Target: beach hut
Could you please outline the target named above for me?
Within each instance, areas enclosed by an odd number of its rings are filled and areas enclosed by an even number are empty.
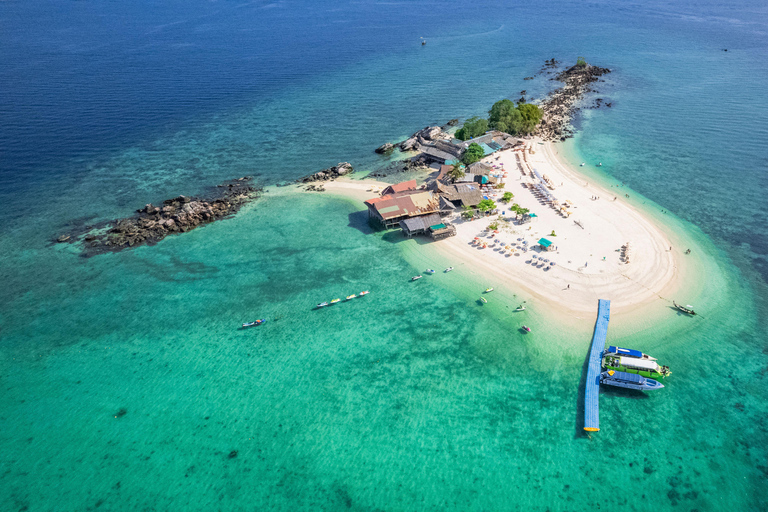
[[[542,249],[542,250],[549,251],[551,246],[552,246],[552,242],[545,238],[541,238],[538,242],[538,243]]]

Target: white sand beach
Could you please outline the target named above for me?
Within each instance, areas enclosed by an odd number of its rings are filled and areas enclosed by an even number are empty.
[[[629,313],[655,301],[668,301],[676,286],[677,269],[683,249],[674,248],[663,230],[626,202],[623,188],[605,188],[591,183],[557,157],[555,144],[533,140],[528,144],[536,153],[526,152],[521,166],[516,155],[523,156],[521,151],[504,150],[482,160],[506,172],[505,187],[492,192],[503,218],[513,216],[508,207],[515,202],[538,216],[529,223],[518,225],[514,222],[499,221],[499,233],[491,235],[486,229],[497,215],[467,221],[456,215],[449,219],[457,228],[457,236],[419,246],[417,250],[438,255],[479,275],[492,287],[507,286],[551,307],[576,317],[594,315],[597,298],[609,298],[612,302],[612,312]],[[388,184],[369,180],[342,179],[324,184],[328,191],[361,201],[373,197]],[[561,203],[569,202],[570,217],[538,197],[523,184],[536,182],[530,172],[533,168],[553,185],[547,191]],[[551,241],[556,250],[542,251],[536,242],[543,237]],[[508,205],[498,202],[507,190],[515,195]],[[622,248],[629,241],[630,261],[626,263]],[[472,243],[476,236],[489,245],[485,248]],[[501,252],[506,245],[515,248]],[[550,261],[544,264],[540,263],[541,258]]]

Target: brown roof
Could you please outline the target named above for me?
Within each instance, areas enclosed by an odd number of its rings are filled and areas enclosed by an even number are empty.
[[[384,195],[413,190],[417,189],[417,184],[416,180],[408,180],[410,181],[403,182],[396,184],[391,185],[385,188],[382,192]]]
[[[463,184],[445,185],[440,185],[439,190],[440,194],[446,199],[453,202],[459,202],[463,205],[470,206],[476,206],[483,198],[482,192],[479,185],[472,183]]]
[[[424,231],[435,225],[442,223],[440,216],[435,213],[430,214],[403,220],[400,225],[403,230],[409,232]]]
[[[368,207],[373,209],[385,220],[391,219],[404,216],[410,217],[438,211],[439,207],[439,203],[432,191],[414,190],[401,192],[367,200],[365,203]]]

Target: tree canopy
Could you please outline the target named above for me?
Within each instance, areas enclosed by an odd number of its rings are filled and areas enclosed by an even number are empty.
[[[454,181],[464,177],[465,173],[463,169],[463,164],[457,163],[453,165],[453,169],[447,173]]]
[[[478,203],[477,208],[479,210],[484,212],[485,211],[491,210],[495,209],[497,205],[496,204],[493,200],[489,199],[484,199]]]
[[[488,129],[488,121],[477,117],[473,117],[466,120],[462,128],[455,133],[456,139],[465,140],[483,135]]]
[[[494,129],[514,135],[523,134],[531,134],[535,129],[537,124],[541,121],[542,113],[538,106],[532,104],[521,102],[517,106],[510,100],[504,99],[495,103],[489,112],[489,126]]]
[[[465,152],[462,157],[462,162],[467,165],[469,165],[482,159],[484,155],[484,150],[479,144],[475,143],[471,143]]]

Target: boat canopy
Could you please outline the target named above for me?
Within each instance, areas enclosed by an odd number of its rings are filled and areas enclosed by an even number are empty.
[[[619,357],[620,363],[621,365],[633,368],[639,369],[659,371],[659,365],[654,361],[647,360],[628,357]]]
[[[625,355],[636,358],[642,358],[643,354],[642,352],[636,350],[623,348],[614,346],[609,346],[606,352],[610,354]]]
[[[645,383],[646,379],[640,375],[631,373],[616,371],[610,378],[612,379],[630,383],[641,384]]]

